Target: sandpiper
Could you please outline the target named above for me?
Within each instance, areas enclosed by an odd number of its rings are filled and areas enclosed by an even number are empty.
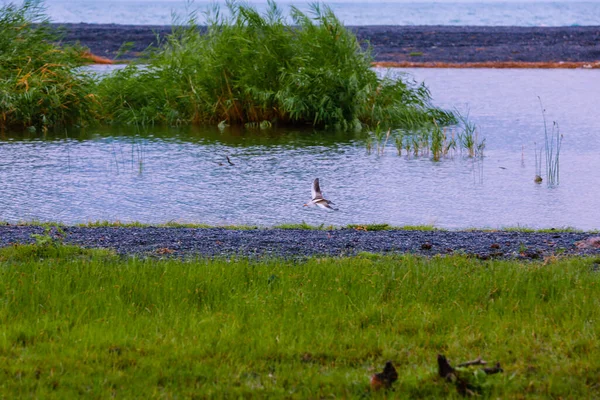
[[[336,210],[329,205],[334,203],[328,200],[324,199],[320,189],[319,182],[319,178],[317,178],[313,181],[312,190],[312,198],[310,202],[303,205],[308,206],[316,205],[319,207],[327,209]]]

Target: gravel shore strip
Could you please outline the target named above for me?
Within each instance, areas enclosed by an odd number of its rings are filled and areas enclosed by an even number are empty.
[[[376,62],[402,62],[425,63],[439,62],[450,63],[514,62],[591,62],[600,61],[600,26],[560,27],[517,27],[495,26],[349,26],[361,41],[368,41],[372,47]],[[55,24],[65,28],[64,42],[69,43],[79,42],[90,49],[93,54],[111,59],[115,58],[120,47],[127,42],[131,42],[131,49],[121,59],[131,59],[136,57],[151,44],[156,44],[157,37],[163,37],[171,32],[171,26],[100,24]]]
[[[270,229],[237,230],[220,228],[114,227],[61,227],[64,231],[63,243],[92,248],[109,248],[122,255],[165,257],[228,257],[232,256],[249,257],[305,258],[315,256],[351,256],[361,252],[380,253],[408,253],[428,256],[454,254],[465,254],[484,259],[494,258],[513,259],[536,259],[554,255],[581,255],[600,254],[600,248],[580,250],[574,243],[599,234],[566,232],[535,233],[512,231],[441,231],[398,230],[364,231],[348,228],[332,230]],[[0,248],[17,243],[35,243],[32,234],[44,234],[44,227],[29,225],[2,225],[0,229]],[[57,235],[54,227],[51,235]]]

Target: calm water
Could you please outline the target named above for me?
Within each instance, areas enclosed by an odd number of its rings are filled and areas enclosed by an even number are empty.
[[[447,0],[429,1],[409,0],[389,1],[327,1],[336,14],[345,24],[352,25],[494,25],[541,26],[600,25],[600,1],[575,1],[571,0],[547,1],[532,0],[512,1],[477,1],[469,0],[453,1]],[[45,0],[48,14],[54,22],[76,22],[131,24],[171,24],[171,11],[179,15],[189,15],[187,10],[203,12],[212,3],[224,4],[224,1],[195,1],[186,9],[186,0],[49,0]],[[290,5],[294,4],[302,10],[308,10],[307,5],[313,1],[282,1],[277,2],[287,16]],[[266,1],[256,0],[248,2],[261,10],[265,8]]]
[[[217,224],[255,224],[267,226],[283,223],[337,224],[342,225],[353,223],[429,224],[450,228],[510,226],[600,228],[600,117],[597,112],[600,70],[565,70],[418,69],[404,71],[427,83],[438,105],[468,110],[487,142],[483,164],[476,163],[461,155],[435,163],[426,158],[399,157],[391,144],[383,156],[367,155],[361,135],[331,134],[308,131],[260,132],[190,128],[178,130],[158,129],[142,134],[122,129],[98,129],[79,134],[71,132],[57,138],[20,138],[8,135],[0,140],[0,221],[44,220],[74,223],[101,220],[139,221],[157,223],[171,221]],[[561,159],[560,186],[551,189],[534,183],[534,142],[543,143],[543,123],[537,95],[543,99],[549,121],[557,120],[564,137]],[[341,209],[333,212],[301,206],[310,198],[310,184],[314,177],[320,177],[323,193]],[[235,165],[227,165],[227,154]]]

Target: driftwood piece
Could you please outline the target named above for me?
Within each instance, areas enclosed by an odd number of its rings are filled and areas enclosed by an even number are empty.
[[[439,376],[445,379],[449,382],[453,382],[456,386],[457,392],[463,396],[475,396],[482,388],[472,384],[468,380],[461,376],[460,372],[450,365],[446,357],[439,353],[437,357],[438,367],[438,372]],[[488,367],[480,369],[488,375],[504,372],[499,362],[493,367]],[[465,367],[477,365],[485,365],[488,363],[480,358],[459,364],[458,367]]]
[[[478,357],[477,359],[469,361],[467,361],[457,365],[457,367],[465,367],[475,365],[485,365],[488,363],[484,360],[480,358],[482,357]]]

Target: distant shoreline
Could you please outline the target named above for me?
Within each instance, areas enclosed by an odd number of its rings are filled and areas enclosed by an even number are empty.
[[[579,67],[600,68],[600,26],[560,27],[457,26],[348,26],[363,43],[370,42],[376,62],[383,66],[426,67],[465,67],[474,66],[501,67],[574,68]],[[137,58],[148,46],[156,44],[157,37],[163,37],[171,32],[171,26],[153,25],[134,25],[71,23],[53,25],[65,28],[64,43],[79,43],[89,48],[92,54],[114,60],[123,44],[131,43],[130,50],[116,60],[129,60]]]

